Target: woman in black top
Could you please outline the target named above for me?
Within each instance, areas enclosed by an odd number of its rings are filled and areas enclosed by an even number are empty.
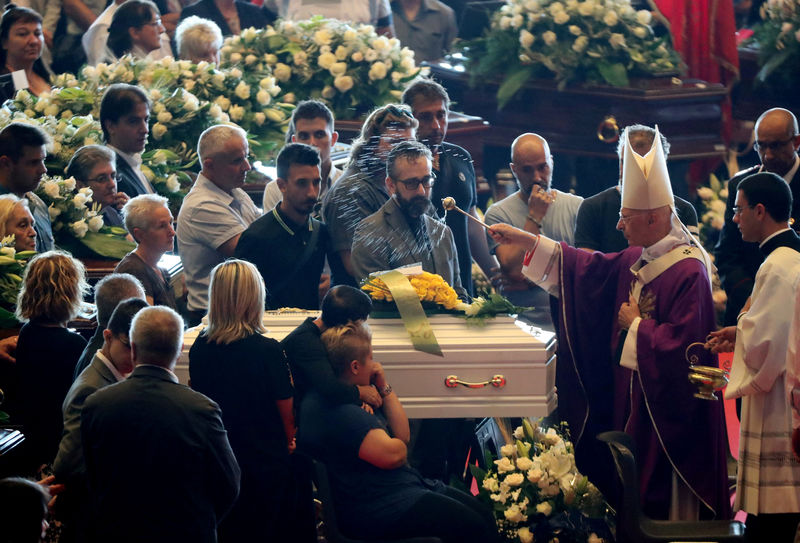
[[[84,296],[88,291],[83,264],[66,253],[55,251],[50,251],[34,256],[25,270],[22,289],[18,297],[16,313],[18,320],[25,323],[20,332],[16,354],[19,380],[19,394],[20,416],[26,438],[25,445],[27,466],[35,472],[44,464],[52,462],[57,452],[63,428],[62,404],[71,385],[75,366],[86,344],[82,337],[66,328],[68,322],[75,318],[82,309]]]
[[[42,30],[42,18],[38,13],[31,9],[10,4],[5,9],[0,26],[0,74],[9,74],[16,71],[23,70],[28,80],[28,91],[37,96],[44,92],[52,90],[49,84],[49,75],[40,58],[44,41]],[[0,90],[0,102],[14,97],[14,87],[2,86]]]
[[[191,387],[219,403],[230,442],[242,472],[239,498],[231,511],[218,528],[220,542],[253,540],[254,524],[258,522],[274,541],[295,541],[292,498],[296,491],[289,458],[294,446],[293,390],[287,362],[277,341],[263,336],[262,316],[265,296],[264,282],[253,264],[240,260],[229,260],[216,266],[210,275],[208,325],[198,337],[189,353]],[[279,536],[282,530],[287,530],[283,536]]]

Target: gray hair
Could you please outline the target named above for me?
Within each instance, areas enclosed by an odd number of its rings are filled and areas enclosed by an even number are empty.
[[[97,310],[97,316],[98,326],[101,330],[105,329],[112,315],[114,310],[121,301],[130,298],[139,298],[145,301],[146,297],[144,289],[140,281],[132,275],[127,273],[112,273],[102,278],[94,287],[94,299]]]
[[[131,324],[130,340],[135,349],[135,365],[152,364],[172,370],[182,349],[184,322],[180,315],[173,310],[165,306],[155,306],[142,309],[134,318]]]
[[[190,60],[195,57],[204,55],[209,47],[213,47],[218,50],[222,47],[223,41],[223,37],[219,26],[213,21],[195,16],[190,16],[180,22],[175,31],[175,39],[178,52],[180,58]]]
[[[125,227],[131,236],[134,236],[134,228],[146,229],[150,227],[152,222],[152,213],[157,209],[161,207],[168,207],[168,201],[165,197],[155,194],[143,194],[130,199],[125,205],[122,210]]]
[[[414,140],[412,141],[404,141],[397,144],[390,150],[387,160],[386,171],[388,176],[394,180],[397,180],[396,163],[401,157],[413,162],[422,157],[432,160],[432,156],[431,152],[425,145],[420,142]]]
[[[66,169],[66,173],[67,177],[73,177],[78,181],[84,184],[88,182],[88,177],[92,169],[99,163],[104,162],[108,162],[116,167],[116,157],[114,152],[110,149],[101,145],[86,145],[77,150],[72,157]]]
[[[631,144],[634,150],[638,147],[647,147],[648,149],[652,146],[656,132],[654,128],[639,124],[635,124],[627,127],[620,133],[617,149],[618,158],[622,159],[629,132],[630,134]],[[662,147],[664,154],[665,160],[669,156],[670,145],[663,133],[659,132]]]
[[[236,125],[232,124],[225,124],[223,125],[216,125],[208,128],[201,134],[198,143],[197,152],[201,163],[206,159],[223,151],[225,145],[231,137],[239,136],[247,142],[247,134],[243,129]]]

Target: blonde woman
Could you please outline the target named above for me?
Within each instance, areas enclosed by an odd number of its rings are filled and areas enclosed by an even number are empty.
[[[58,449],[63,427],[61,406],[72,382],[74,368],[86,344],[81,336],[66,329],[67,323],[75,318],[82,309],[84,297],[88,291],[83,264],[64,252],[49,251],[32,257],[23,275],[23,287],[18,297],[16,315],[19,321],[25,323],[20,332],[16,354],[19,382],[19,419],[24,426],[26,452],[25,457],[33,471],[53,461]]]
[[[14,195],[10,194],[0,196],[0,239],[10,235],[14,235],[14,248],[18,251],[34,251],[36,246],[36,233],[34,229],[34,219],[30,211],[27,200],[21,199]]]
[[[208,324],[192,346],[189,354],[191,386],[218,403],[221,408],[229,439],[242,471],[240,495],[237,503],[219,526],[219,542],[251,541],[253,524],[258,518],[266,523],[262,528],[276,541],[299,541],[291,531],[297,527],[291,516],[294,511],[290,498],[296,491],[290,463],[290,454],[294,446],[293,389],[286,360],[277,341],[263,336],[262,318],[265,296],[263,279],[254,265],[243,260],[229,260],[215,266],[210,275]],[[290,531],[281,535],[283,529]]]

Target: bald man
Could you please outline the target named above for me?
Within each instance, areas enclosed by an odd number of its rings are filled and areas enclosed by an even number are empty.
[[[790,111],[780,108],[773,108],[763,113],[755,123],[755,147],[762,164],[740,172],[728,181],[728,193],[725,223],[715,250],[716,263],[723,287],[728,297],[725,316],[725,325],[735,325],[739,313],[753,289],[755,275],[764,258],[756,243],[743,242],[740,230],[733,219],[735,200],[739,183],[749,175],[759,172],[770,172],[781,176],[789,185],[793,198],[790,225],[795,231],[800,231],[800,158],[798,154],[800,139],[797,119]]]
[[[583,199],[576,195],[562,192],[551,187],[553,171],[553,160],[547,141],[537,134],[525,133],[516,138],[512,144],[510,168],[516,180],[519,190],[488,208],[485,218],[486,224],[506,223],[534,234],[544,234],[552,239],[573,245],[577,213]],[[522,275],[521,268],[524,252],[516,246],[498,244],[490,238],[489,247],[499,260],[502,278],[502,292],[513,303],[522,306],[542,307],[546,310],[549,304],[547,295]]]

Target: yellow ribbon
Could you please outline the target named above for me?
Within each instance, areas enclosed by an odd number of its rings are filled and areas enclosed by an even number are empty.
[[[396,304],[403,323],[416,350],[439,356],[443,356],[442,352],[429,321],[423,309],[416,291],[404,274],[395,270],[380,274],[380,278],[389,289]]]

